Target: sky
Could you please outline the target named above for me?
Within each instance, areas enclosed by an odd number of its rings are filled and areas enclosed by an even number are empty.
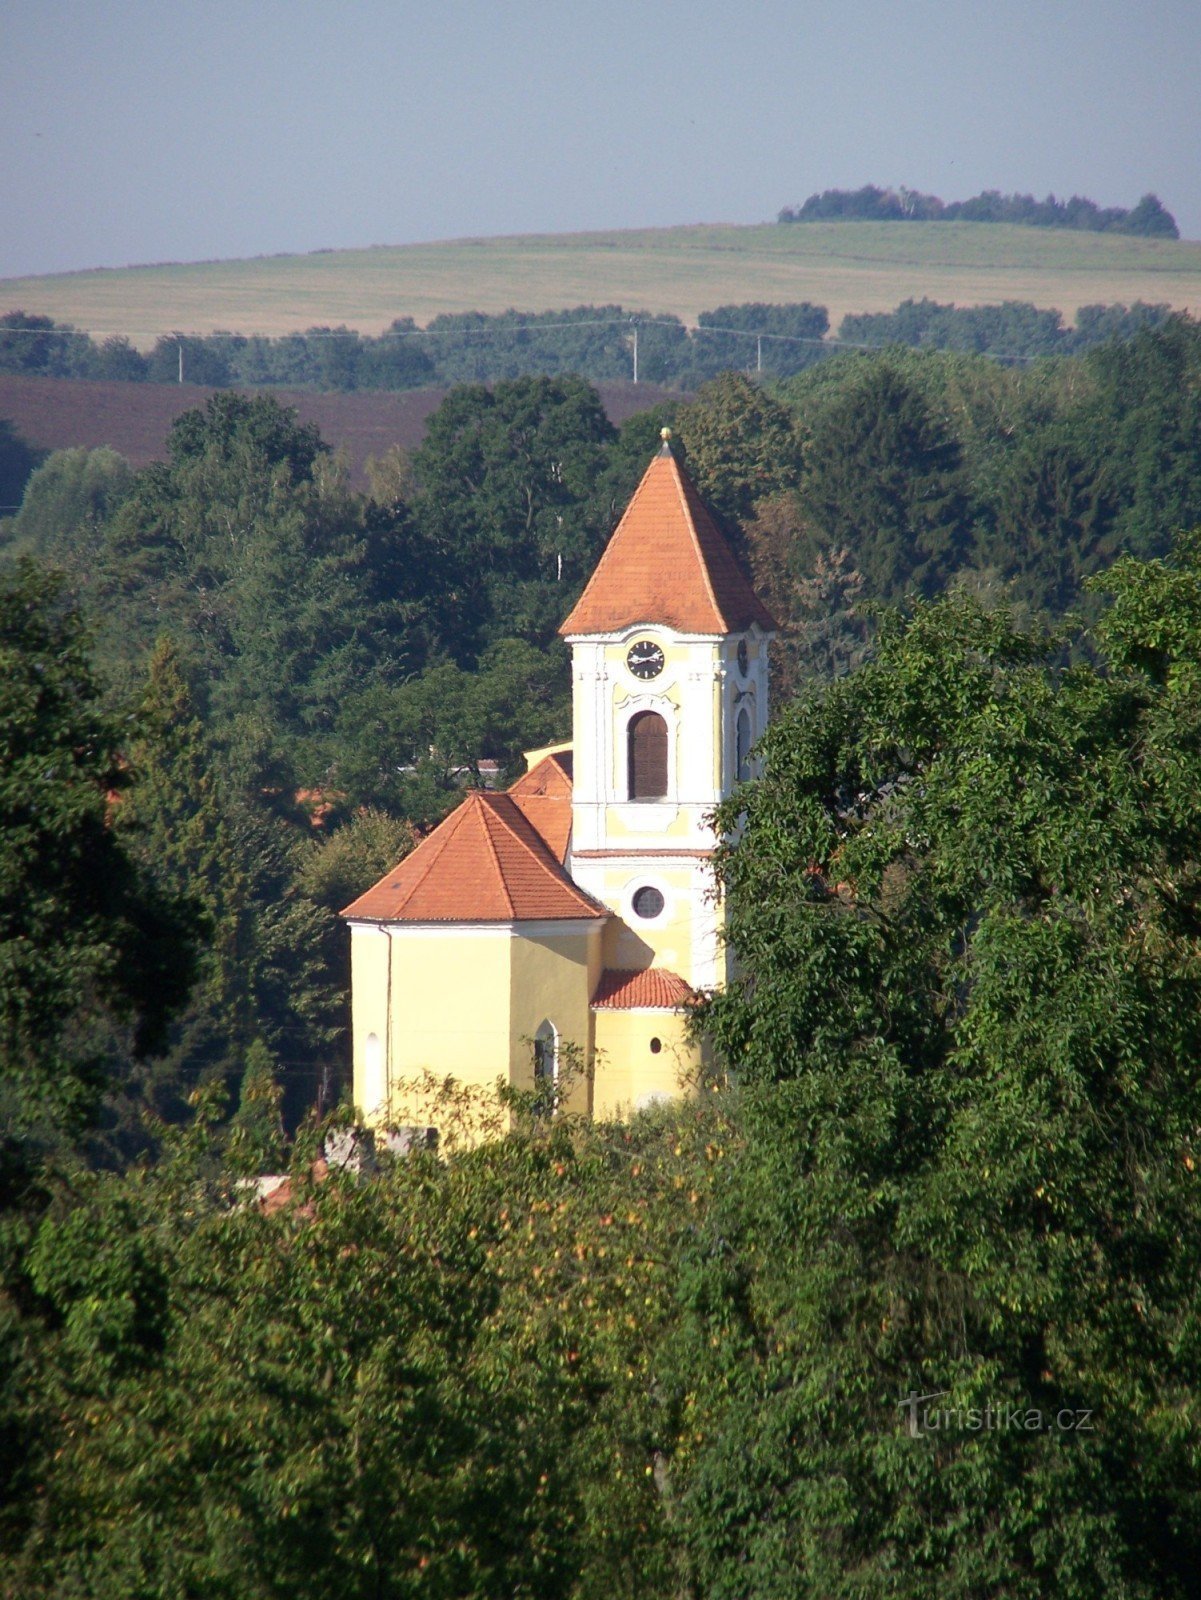
[[[1175,215],[1186,238],[1201,239],[1201,0],[671,0],[577,4],[544,0],[26,0],[0,0],[0,276],[521,233],[766,220],[820,188],[902,184],[953,200],[991,188],[1130,206],[1153,190]]]

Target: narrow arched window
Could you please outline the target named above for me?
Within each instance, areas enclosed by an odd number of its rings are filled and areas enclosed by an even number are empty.
[[[666,721],[657,713],[646,711],[635,715],[628,725],[628,789],[630,801],[662,799],[666,797],[668,785],[668,733]]]
[[[736,749],[736,777],[738,782],[746,782],[750,776],[750,754],[752,742],[750,717],[746,706],[741,706],[737,714],[735,727]]]
[[[371,1031],[366,1038],[364,1046],[364,1071],[361,1109],[369,1118],[387,1111],[387,1088],[382,1045],[379,1035]]]
[[[539,1026],[534,1036],[533,1048],[534,1085],[536,1090],[553,1086],[557,1079],[558,1055],[558,1032],[550,1021],[544,1020]]]

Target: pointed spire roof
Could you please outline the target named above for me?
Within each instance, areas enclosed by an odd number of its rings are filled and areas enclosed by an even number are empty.
[[[524,814],[517,797],[478,790],[469,792],[461,805],[400,863],[341,913],[346,918],[386,922],[506,922],[528,920],[601,919],[610,913],[570,880],[541,833]]]
[[[666,625],[680,632],[725,635],[755,625],[772,632],[777,624],[756,595],[706,506],[672,453],[666,429],[663,447],[651,462],[577,604],[558,631],[565,636],[614,633],[638,623]]]

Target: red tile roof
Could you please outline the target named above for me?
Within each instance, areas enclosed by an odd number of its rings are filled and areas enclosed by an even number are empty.
[[[565,861],[570,838],[572,818],[572,784],[570,751],[545,757],[508,789],[508,794],[561,866]]]
[[[610,913],[571,881],[541,834],[510,794],[470,790],[462,804],[394,869],[343,911],[344,917],[374,921],[425,922],[503,922],[527,920],[601,919]]]
[[[722,635],[739,631],[755,623],[769,632],[777,628],[774,619],[759,600],[704,503],[666,445],[649,466],[579,601],[558,631],[564,636],[616,632],[638,623],[663,624],[681,632]]]
[[[670,971],[653,967],[639,971],[607,969],[603,972],[596,992],[591,1003],[594,1009],[640,1009],[647,1008],[676,1010],[696,999],[695,993],[683,978]]]

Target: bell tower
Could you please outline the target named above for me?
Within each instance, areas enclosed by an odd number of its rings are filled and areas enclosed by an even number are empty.
[[[713,808],[749,775],[749,751],[767,722],[767,646],[776,624],[755,594],[712,517],[671,450],[669,430],[663,429],[663,447],[652,460],[579,601],[559,630],[572,649],[574,770],[569,870],[574,881],[616,913],[607,937],[606,966],[618,969],[667,968],[694,988],[713,987],[727,977],[710,861],[716,841],[709,818]]]

